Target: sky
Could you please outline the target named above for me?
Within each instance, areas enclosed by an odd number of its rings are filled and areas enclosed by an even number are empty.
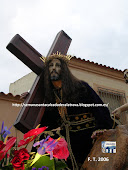
[[[9,85],[22,77],[32,71],[26,66],[18,59],[6,49],[6,46],[15,35],[18,34],[26,40],[30,44],[40,53],[44,56],[46,56],[53,41],[56,35],[60,30],[64,30],[72,39],[72,42],[68,51],[68,54],[75,56],[82,59],[93,61],[100,64],[112,67],[116,69],[123,70],[128,67],[128,1],[126,0],[17,0],[0,0],[0,68],[0,92],[9,93]]]

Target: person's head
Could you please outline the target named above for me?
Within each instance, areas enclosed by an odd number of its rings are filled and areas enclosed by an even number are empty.
[[[51,81],[56,81],[61,79],[61,61],[59,59],[55,58],[54,59],[50,61],[48,66],[49,68],[49,74]]]
[[[61,80],[64,87],[65,86],[66,86],[68,82],[69,85],[73,78],[76,79],[72,74],[69,69],[67,63],[61,58],[52,58],[54,59],[50,59],[45,65],[45,77],[47,82],[48,80],[48,84],[52,84],[52,80],[53,81]]]
[[[54,89],[52,82],[53,81],[61,80],[62,84],[63,97],[63,101],[66,101],[67,99],[68,98],[74,96],[70,94],[74,94],[77,88],[78,89],[81,85],[81,81],[76,78],[70,71],[68,67],[68,65],[66,61],[62,58],[56,57],[57,58],[53,57],[55,58],[50,58],[50,60],[49,61],[45,63],[44,76],[44,81],[45,95],[46,101],[48,101],[52,102],[54,97],[53,89]],[[68,96],[70,97],[67,97]]]
[[[125,82],[128,83],[128,69],[126,69],[125,68],[124,73]]]

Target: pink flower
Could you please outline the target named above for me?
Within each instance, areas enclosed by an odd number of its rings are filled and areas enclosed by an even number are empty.
[[[61,138],[58,142],[53,151],[53,156],[59,159],[67,159],[69,156],[69,150],[68,152],[67,141],[66,143],[65,139]]]
[[[65,139],[61,138],[57,141],[57,145],[54,147],[53,152],[53,157],[60,159],[67,159],[69,157],[69,153],[67,145],[67,141],[66,143]],[[51,137],[50,137],[48,141],[46,142],[49,142],[53,140]]]

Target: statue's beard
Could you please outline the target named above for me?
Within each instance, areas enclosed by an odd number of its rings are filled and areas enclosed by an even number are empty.
[[[61,78],[60,74],[59,74],[55,71],[53,71],[50,75],[51,82],[52,81],[57,81],[61,79],[60,76]],[[54,73],[54,74],[53,75],[53,73]]]

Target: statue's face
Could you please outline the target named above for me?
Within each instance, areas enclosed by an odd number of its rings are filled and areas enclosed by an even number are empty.
[[[125,69],[124,76],[126,83],[128,83],[128,68],[126,71]]]
[[[59,59],[54,59],[49,63],[49,68],[50,78],[53,82],[54,81],[60,80],[61,70],[61,63]]]

